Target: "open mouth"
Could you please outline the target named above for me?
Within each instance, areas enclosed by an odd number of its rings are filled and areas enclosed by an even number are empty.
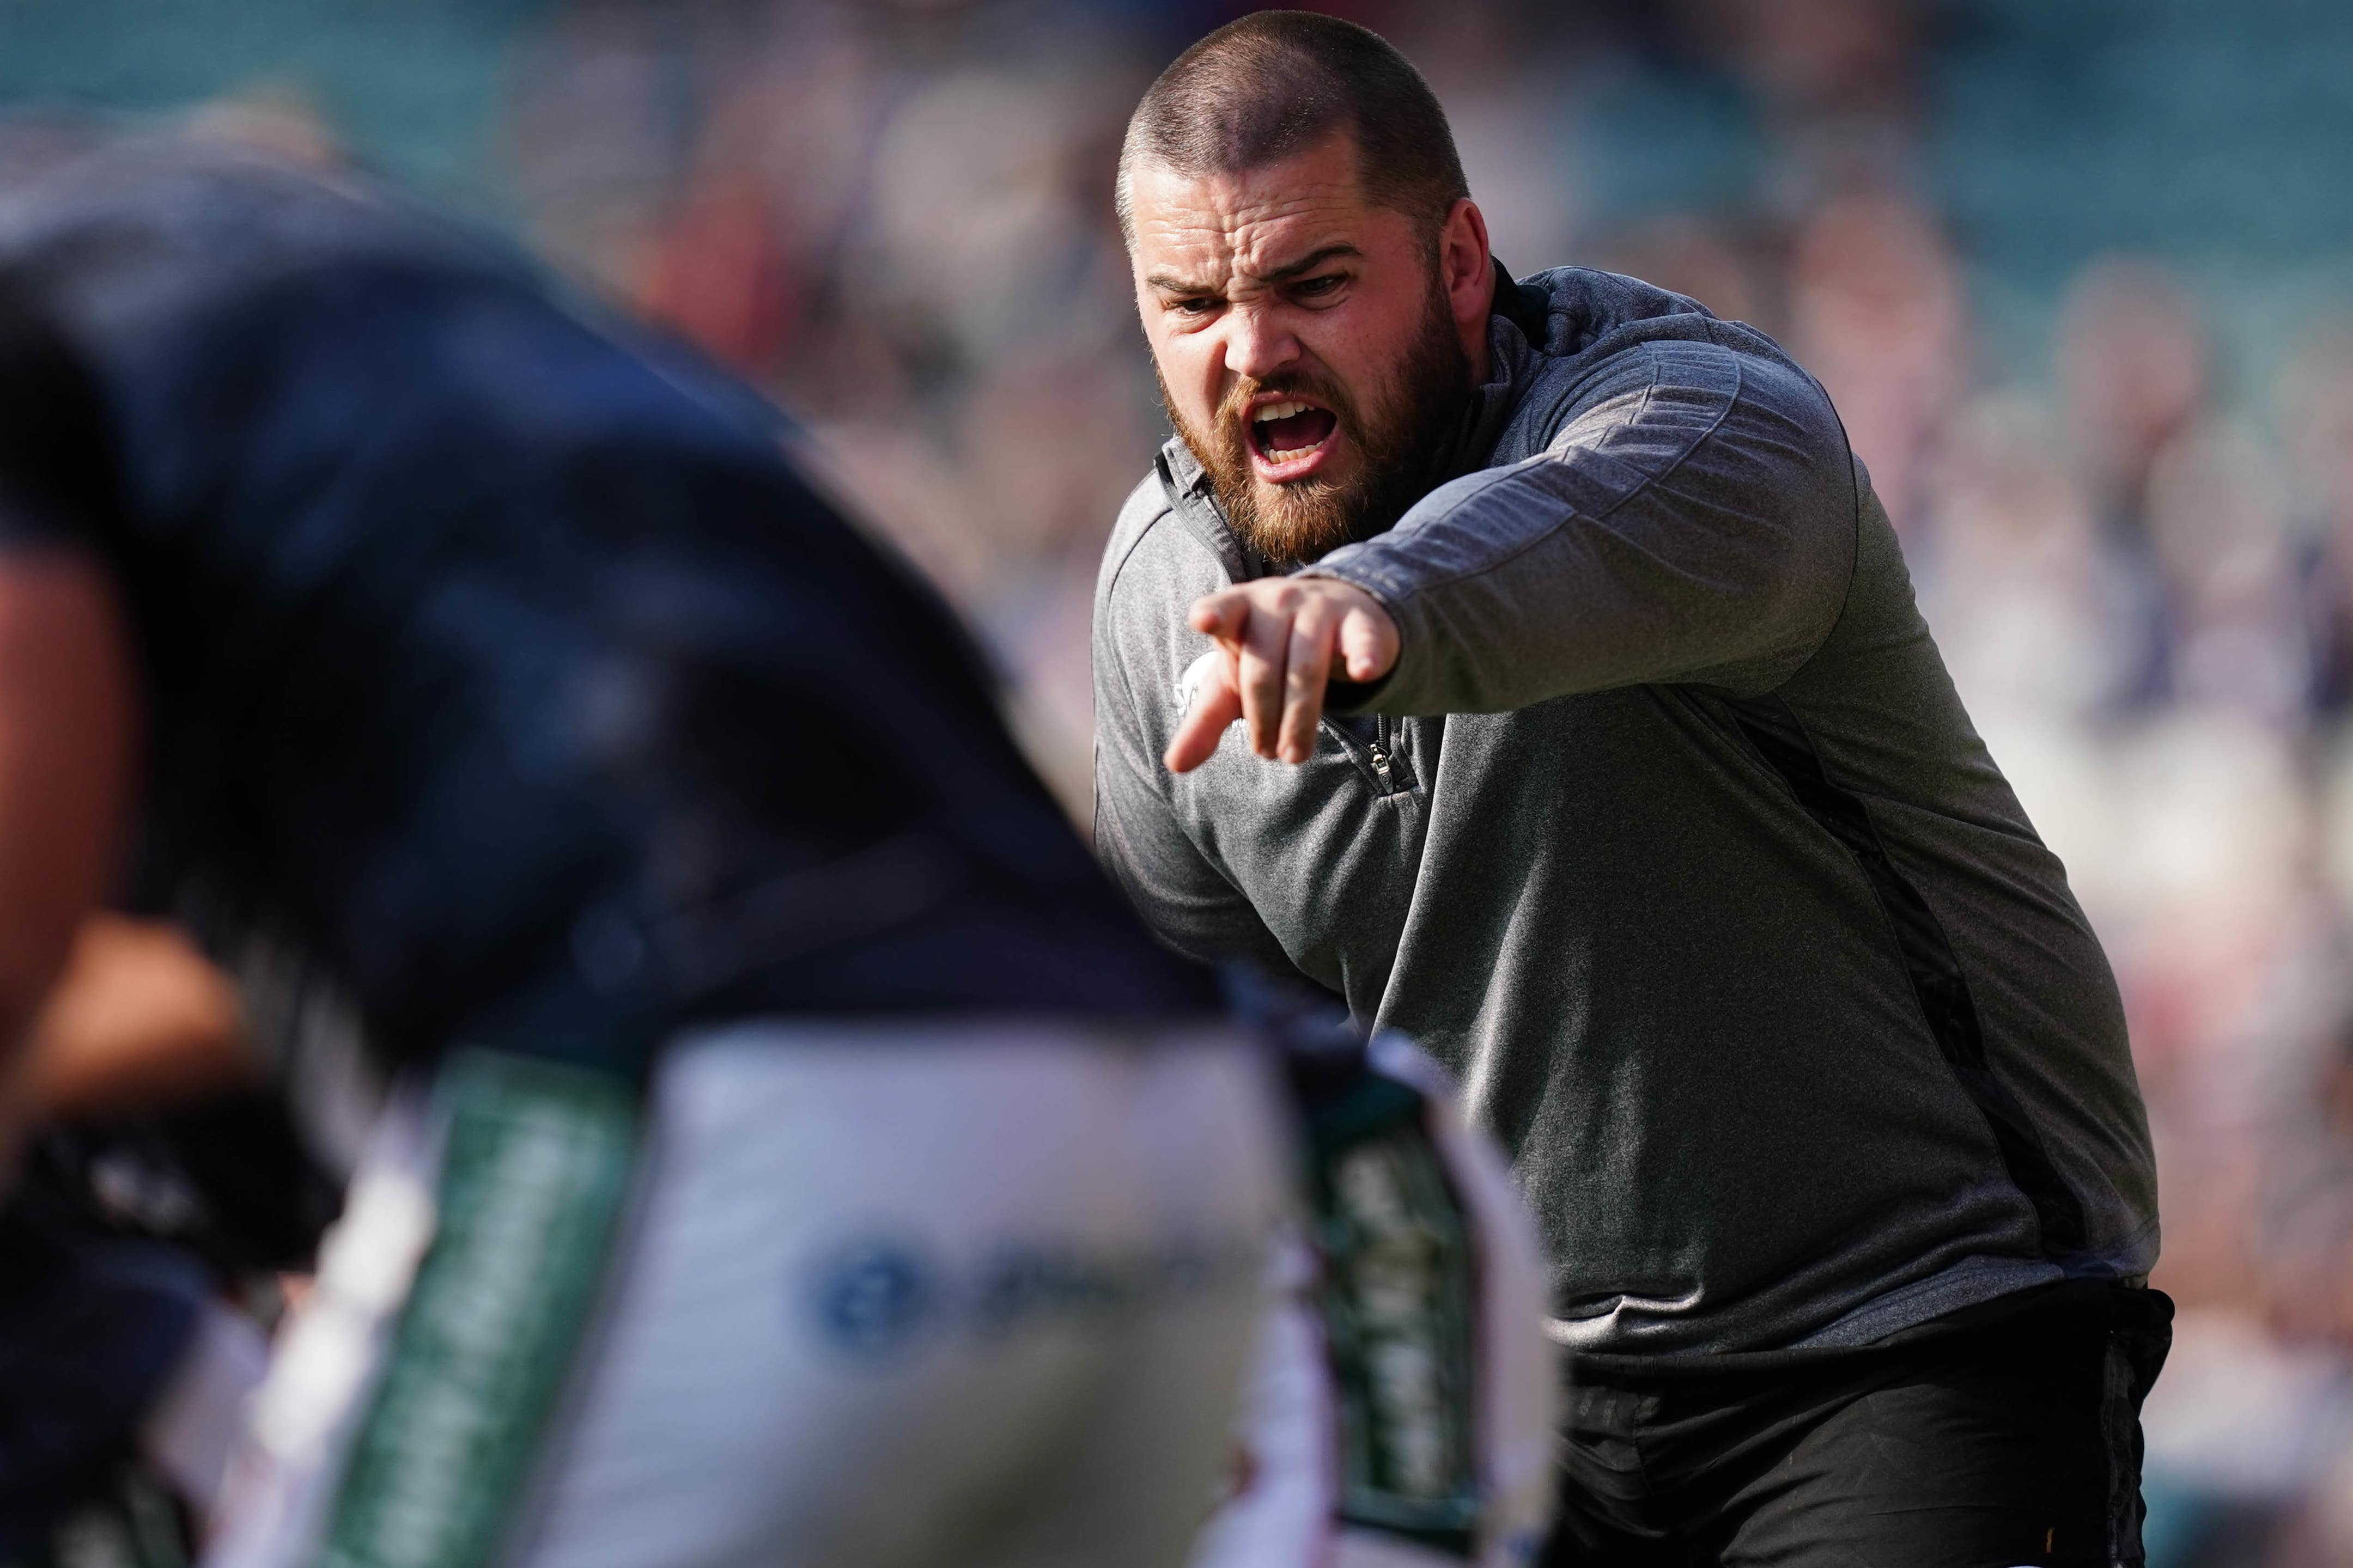
[[[1305,477],[1320,465],[1337,431],[1337,417],[1331,410],[1296,398],[1272,397],[1256,405],[1250,413],[1250,443],[1255,465],[1263,478],[1281,482]]]

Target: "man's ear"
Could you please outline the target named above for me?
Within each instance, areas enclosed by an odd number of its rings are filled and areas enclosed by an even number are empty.
[[[1470,198],[1457,199],[1442,226],[1437,257],[1440,279],[1466,356],[1481,382],[1486,376],[1487,321],[1493,304],[1493,280],[1489,237],[1482,214]]]

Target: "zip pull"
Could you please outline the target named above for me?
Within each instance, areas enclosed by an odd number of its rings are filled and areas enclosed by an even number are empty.
[[[1398,786],[1392,772],[1392,754],[1388,745],[1391,736],[1391,721],[1387,715],[1376,713],[1374,717],[1374,732],[1368,746],[1369,759],[1384,792],[1394,792]]]

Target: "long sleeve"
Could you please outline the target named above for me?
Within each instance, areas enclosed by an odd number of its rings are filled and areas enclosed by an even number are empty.
[[[1697,680],[1750,693],[1772,689],[1805,662],[1835,621],[1853,569],[1860,479],[1829,402],[1812,380],[1786,364],[1707,342],[1651,342],[1625,350],[1576,392],[1555,437],[1537,456],[1456,479],[1431,492],[1385,535],[1334,552],[1303,574],[1343,578],[1387,605],[1401,631],[1401,658],[1390,676],[1349,706],[1400,714],[1511,710],[1562,695],[1641,683]]]

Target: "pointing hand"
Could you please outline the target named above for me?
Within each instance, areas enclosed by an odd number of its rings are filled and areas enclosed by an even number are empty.
[[[1188,619],[1193,628],[1215,639],[1219,658],[1212,659],[1164,760],[1172,772],[1187,773],[1212,756],[1226,729],[1240,718],[1254,753],[1295,763],[1303,763],[1314,751],[1327,679],[1333,675],[1335,655],[1346,679],[1362,682],[1378,679],[1395,667],[1400,641],[1395,623],[1377,601],[1359,588],[1335,579],[1289,576],[1261,579],[1205,596],[1193,605]]]

